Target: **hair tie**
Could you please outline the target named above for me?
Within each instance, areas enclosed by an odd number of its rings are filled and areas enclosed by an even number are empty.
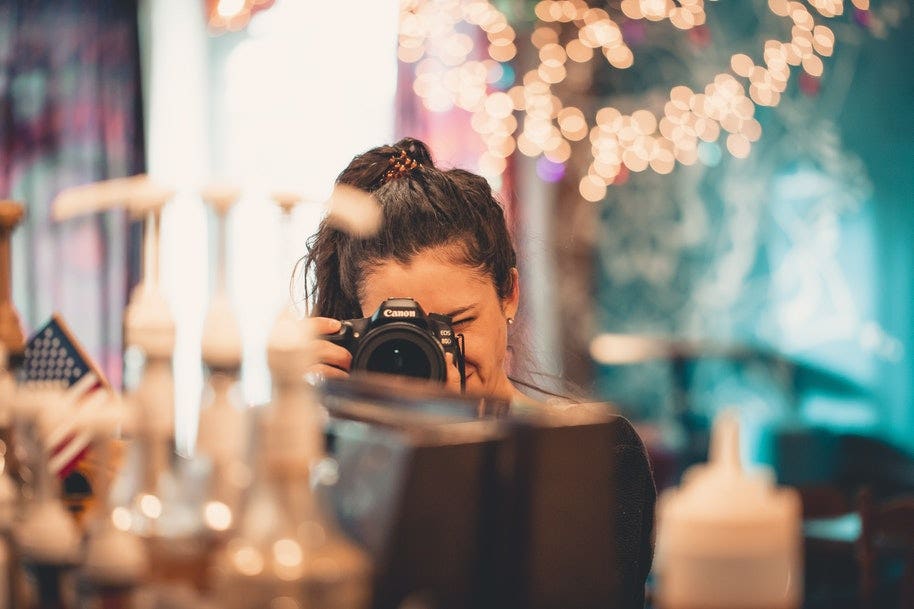
[[[389,167],[382,180],[382,185],[409,174],[412,170],[419,166],[418,162],[409,156],[405,150],[401,150],[399,154],[395,154],[390,157],[388,163]]]

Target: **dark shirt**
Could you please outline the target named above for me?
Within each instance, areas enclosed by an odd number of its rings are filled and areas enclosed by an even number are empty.
[[[620,581],[620,607],[644,607],[645,581],[651,569],[654,543],[654,517],[656,493],[651,467],[643,443],[629,422],[620,415],[613,426],[615,457],[613,475],[615,479],[616,497],[615,529],[616,537],[617,559]]]

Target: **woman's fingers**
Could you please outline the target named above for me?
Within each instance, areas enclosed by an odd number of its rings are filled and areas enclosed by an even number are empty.
[[[307,320],[309,328],[314,335],[331,334],[337,333],[341,327],[341,321],[336,319],[323,317],[312,317]]]
[[[326,340],[327,336],[335,334],[341,329],[341,322],[335,319],[322,317],[314,317],[307,320],[308,325],[313,337],[308,347],[311,360],[314,364],[309,370],[313,372],[318,372],[317,368],[322,366],[333,368],[347,376],[346,372],[350,369],[352,356],[348,350],[340,345]],[[328,377],[339,378],[334,374],[323,374]]]
[[[312,377],[319,379],[321,378],[338,379],[346,379],[349,377],[349,373],[338,368],[325,364],[315,364],[310,366],[305,376]]]
[[[445,353],[446,363],[446,367],[445,365],[447,375],[445,385],[447,389],[459,394],[461,392],[459,371],[454,361],[453,353],[449,352]]]
[[[324,340],[313,340],[310,346],[310,353],[313,361],[317,363],[329,365],[340,369],[347,372],[351,366],[352,356],[348,350],[341,346]]]

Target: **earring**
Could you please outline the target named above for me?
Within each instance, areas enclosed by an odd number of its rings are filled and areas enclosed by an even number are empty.
[[[508,325],[512,325],[514,322],[514,318],[512,317],[507,317],[506,320]]]

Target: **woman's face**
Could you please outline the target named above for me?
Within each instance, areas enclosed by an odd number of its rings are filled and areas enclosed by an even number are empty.
[[[396,297],[414,298],[426,312],[451,315],[455,332],[464,334],[466,361],[466,390],[471,393],[510,399],[515,393],[504,368],[507,345],[507,319],[515,316],[518,303],[518,283],[515,269],[514,291],[505,300],[499,298],[491,278],[481,271],[453,262],[453,251],[446,247],[428,249],[419,253],[407,265],[391,260],[372,267],[364,277],[360,298],[363,316],[371,315],[385,299]],[[449,387],[459,391],[459,379],[455,369],[449,368],[447,383]]]

